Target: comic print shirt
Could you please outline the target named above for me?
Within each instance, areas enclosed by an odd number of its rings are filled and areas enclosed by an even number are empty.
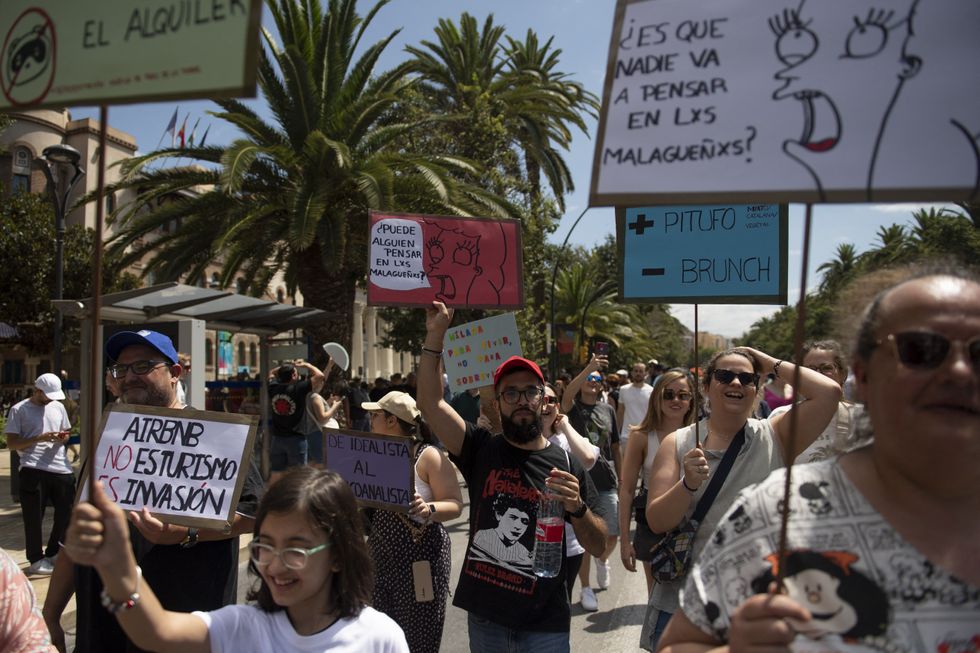
[[[834,460],[793,467],[785,580],[788,594],[811,612],[810,637],[798,636],[792,645],[795,651],[869,651],[955,653],[980,650],[980,588],[959,580],[926,559],[886,523],[844,475]],[[680,602],[686,616],[703,631],[725,640],[732,612],[750,595],[764,592],[775,576],[785,470],[778,470],[758,485],[743,491],[717,527],[688,578]]]
[[[536,518],[539,498],[545,487],[544,482],[552,468],[570,471],[578,478],[582,498],[594,511],[596,507],[596,491],[580,463],[555,444],[538,451],[529,451],[512,446],[501,436],[468,423],[460,456],[450,456],[467,481],[470,503],[470,535],[453,604],[497,624],[517,630],[548,632],[568,631],[570,624],[570,609],[565,587],[566,570],[564,549],[560,574],[553,578],[539,578],[532,573]]]

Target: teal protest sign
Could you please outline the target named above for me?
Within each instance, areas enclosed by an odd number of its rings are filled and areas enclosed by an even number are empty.
[[[450,328],[445,335],[443,345],[443,364],[449,379],[449,387],[455,393],[469,389],[493,385],[493,373],[500,364],[512,356],[522,356],[521,344],[514,313],[506,313]]]
[[[623,301],[633,303],[725,303],[785,304],[787,295],[787,249],[788,211],[786,205],[761,204],[755,205],[666,206],[617,209],[617,227],[621,266],[620,294]]]
[[[3,45],[0,56],[0,109],[54,107],[84,104],[118,104],[179,98],[255,96],[261,0],[146,0],[136,3],[129,0],[102,0],[93,3],[74,0],[4,0],[0,23]]]

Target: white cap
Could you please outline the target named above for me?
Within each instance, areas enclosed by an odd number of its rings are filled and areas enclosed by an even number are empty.
[[[615,373],[619,376],[624,378],[629,376],[629,375],[628,371],[624,369],[620,369]]]
[[[48,399],[55,400],[61,400],[65,399],[65,393],[63,392],[60,378],[56,375],[52,373],[45,373],[38,377],[35,382],[35,387],[43,392]]]

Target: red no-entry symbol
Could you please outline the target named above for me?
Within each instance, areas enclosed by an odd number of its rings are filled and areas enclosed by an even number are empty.
[[[53,83],[55,74],[57,45],[54,25],[49,15],[41,8],[33,7],[25,10],[14,22],[6,35],[0,57],[0,87],[5,98],[14,106],[25,106],[39,103],[45,99]]]

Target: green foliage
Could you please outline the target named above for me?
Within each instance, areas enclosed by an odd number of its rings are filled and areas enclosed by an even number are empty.
[[[838,332],[840,299],[850,284],[865,275],[886,268],[932,258],[973,263],[980,259],[980,223],[977,205],[963,204],[960,211],[929,208],[913,212],[911,225],[895,224],[879,229],[876,244],[859,255],[852,244],[845,243],[838,246],[835,258],[820,265],[818,269],[823,275],[817,289],[807,296],[804,340],[829,338],[846,339],[852,334]],[[776,314],[756,321],[738,342],[758,348],[780,358],[792,358],[797,311],[794,305],[782,308]]]
[[[51,350],[55,312],[51,304],[55,283],[55,235],[53,210],[45,195],[19,192],[11,195],[0,189],[0,259],[5,262],[5,273],[0,281],[0,319],[19,328],[22,343],[33,353],[47,353]],[[94,232],[79,225],[68,225],[64,238],[64,298],[82,298],[91,297],[91,263],[93,258]],[[105,256],[103,271],[103,292],[113,292],[138,287],[135,278],[129,274],[120,274],[118,261]],[[77,346],[79,338],[78,323],[71,319],[65,319],[63,333],[66,346]]]

